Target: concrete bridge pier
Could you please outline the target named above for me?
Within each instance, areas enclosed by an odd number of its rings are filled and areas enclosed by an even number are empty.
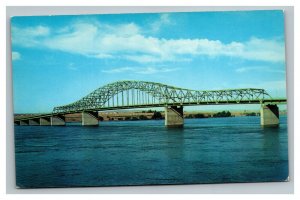
[[[98,112],[87,111],[83,111],[82,114],[82,126],[99,126],[98,113]]]
[[[32,126],[39,126],[40,124],[39,123],[39,119],[29,119],[28,122],[29,120],[29,125]]]
[[[42,126],[50,126],[51,124],[51,117],[43,117],[39,119],[39,124]]]
[[[20,123],[21,126],[24,126],[29,125],[29,121],[27,120],[21,120]]]
[[[183,127],[184,123],[183,112],[183,106],[169,106],[165,107],[165,126],[168,127]]]
[[[65,121],[65,117],[62,115],[54,115],[56,116],[51,116],[50,118],[50,122],[51,126],[64,126],[66,125]]]
[[[277,105],[275,104],[269,104],[267,105],[263,104],[262,103],[260,112],[261,120],[261,125],[264,126],[278,126],[279,124],[279,109]]]

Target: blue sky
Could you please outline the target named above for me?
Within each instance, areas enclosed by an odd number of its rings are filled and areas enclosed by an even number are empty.
[[[12,17],[11,21],[14,104],[14,113],[26,113],[51,112],[54,107],[70,103],[81,98],[97,88],[109,83],[119,80],[141,80],[158,82],[185,88],[203,90],[238,88],[264,88],[273,97],[286,97],[285,72],[284,19],[284,12],[279,11],[206,12],[180,13],[124,14],[53,16]]]

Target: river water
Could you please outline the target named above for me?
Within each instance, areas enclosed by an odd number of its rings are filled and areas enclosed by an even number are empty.
[[[286,116],[280,116],[280,126],[276,128],[261,128],[259,117],[241,117],[194,119],[185,119],[184,128],[165,128],[163,120],[135,121],[116,121],[100,122],[100,127],[86,127],[69,125],[65,127],[37,126],[15,126],[16,178],[17,186],[23,188],[56,187],[105,186],[136,185],[169,184],[219,183],[236,182],[251,182],[284,181],[288,176],[288,159],[287,120]]]

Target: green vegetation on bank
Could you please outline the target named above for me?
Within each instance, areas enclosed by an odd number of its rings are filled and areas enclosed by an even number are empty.
[[[140,115],[136,116],[112,117],[108,117],[110,121],[111,120],[129,120],[133,121],[138,120],[159,120],[164,119],[164,114],[163,116],[162,112],[154,110],[149,110],[147,111],[142,111]],[[233,115],[228,111],[221,111],[223,112],[219,112],[212,114],[208,114],[198,113],[185,115],[184,118],[208,118],[227,117],[231,117],[235,116]],[[154,113],[151,115],[147,115],[142,113]],[[252,114],[248,116],[252,116]]]
[[[161,113],[160,112],[156,112],[156,110],[153,114],[152,119],[156,119],[155,120],[159,119],[163,119],[163,117]]]
[[[186,118],[206,118],[211,116],[205,116],[205,115],[201,113],[196,113],[198,114],[190,114],[185,117]]]
[[[208,118],[215,117],[213,118],[222,117],[232,117],[233,115],[228,111],[221,111],[223,112],[213,113],[215,114],[210,114],[206,115],[202,113],[190,114],[185,116],[185,118]]]
[[[228,111],[221,111],[223,112],[219,112],[215,114],[213,114],[213,117],[231,117],[231,113]]]

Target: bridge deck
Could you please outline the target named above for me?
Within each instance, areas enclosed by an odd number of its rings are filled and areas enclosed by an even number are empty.
[[[96,111],[117,110],[127,109],[146,108],[156,107],[175,106],[185,106],[216,105],[224,105],[245,104],[262,104],[267,103],[280,104],[284,104],[288,101],[285,99],[266,99],[262,100],[256,100],[228,101],[221,101],[215,102],[217,101],[205,102],[198,102],[182,103],[162,104],[142,104],[138,105],[120,106],[109,107],[97,108],[83,110],[69,111],[64,112],[60,113],[51,113],[39,114],[28,116],[23,116],[25,117],[19,116],[15,117],[14,121],[17,122],[17,121],[34,119],[46,117],[50,117],[52,116],[69,114],[78,113],[84,111]]]

